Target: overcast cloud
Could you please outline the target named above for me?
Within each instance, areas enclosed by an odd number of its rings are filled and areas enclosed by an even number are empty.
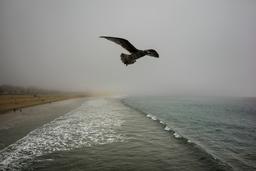
[[[0,0],[0,84],[8,84],[26,86],[38,86],[43,88],[78,91],[107,91],[130,94],[180,94],[185,95],[189,94],[198,95],[204,94],[215,95],[250,96],[256,96],[256,0],[250,0],[142,0],[58,0]],[[104,39],[99,39],[101,35],[113,36],[126,38],[139,49],[155,48],[159,53],[160,59],[148,57],[140,59],[134,64],[127,67],[120,62],[120,54],[127,52],[117,45]]]

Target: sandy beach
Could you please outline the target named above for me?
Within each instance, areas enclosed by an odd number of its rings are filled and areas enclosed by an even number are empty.
[[[20,111],[20,113],[23,109],[24,108],[39,105],[50,103],[58,101],[70,99],[75,98],[83,97],[84,96],[72,95],[60,95],[62,94],[56,95],[52,94],[44,95],[30,95],[26,94],[28,95],[0,95],[0,114],[3,114],[12,111]]]

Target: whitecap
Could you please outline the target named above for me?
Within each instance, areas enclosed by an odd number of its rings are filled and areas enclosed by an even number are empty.
[[[171,130],[167,125],[164,129],[164,130],[169,131]]]
[[[160,124],[164,124],[166,123],[160,120]]]
[[[173,134],[175,138],[181,138],[181,137],[177,132],[173,132],[175,133]]]
[[[151,114],[147,114],[146,117],[151,118],[153,120],[157,120],[157,117]]]
[[[154,120],[157,120],[157,117],[154,116],[150,119]]]
[[[151,114],[147,114],[146,117],[151,118],[153,116]]]

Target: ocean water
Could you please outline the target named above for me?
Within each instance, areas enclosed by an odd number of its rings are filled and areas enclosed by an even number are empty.
[[[255,169],[255,128],[255,111],[255,106],[250,99],[239,106],[233,104],[232,100],[226,107],[226,112],[232,113],[237,116],[231,116],[225,119],[218,116],[225,113],[220,105],[224,104],[220,101],[207,101],[199,99],[150,97],[133,97],[124,99],[116,98],[91,98],[87,99],[78,107],[68,112],[45,124],[41,125],[36,128],[34,124],[26,122],[26,131],[30,126],[32,131],[8,145],[0,151],[0,171],[15,170],[57,171],[74,170],[139,170],[143,171],[172,170],[197,171],[234,170],[251,170]],[[0,128],[0,139],[5,139],[7,134],[15,139],[17,135],[7,131],[15,128],[8,127]],[[239,112],[244,113],[239,115],[249,115],[243,117],[238,121]],[[214,107],[205,107],[206,103]],[[22,113],[18,119],[22,122]],[[240,100],[234,102],[241,104]],[[223,126],[227,122],[230,124]],[[35,113],[36,108],[32,109]]]
[[[194,144],[193,145],[199,148],[200,151],[204,151],[221,162],[231,166],[233,170],[256,170],[256,98],[243,98],[191,97],[132,97],[124,99],[124,103],[135,109],[144,113],[153,120],[157,120],[167,125],[164,129],[172,132],[174,137],[190,143],[186,145]]]
[[[123,141],[124,137],[114,130],[121,125],[123,121],[118,117],[119,113],[113,111],[109,112],[113,107],[103,100],[90,100],[83,104],[78,108],[64,115],[59,117],[52,121],[32,131],[22,138],[0,151],[0,170],[27,170],[33,168],[28,165],[35,161],[36,157],[42,156],[56,152],[61,152],[70,151],[70,150],[89,147],[97,145],[101,145],[110,143]]]

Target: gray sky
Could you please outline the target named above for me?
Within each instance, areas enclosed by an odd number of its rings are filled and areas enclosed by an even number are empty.
[[[144,93],[157,94],[188,94],[199,95],[203,94],[216,95],[249,96],[256,96],[256,0],[161,0],[157,1],[143,0],[65,0],[0,0],[0,84],[9,84],[27,86],[38,86],[44,88],[78,91],[94,90],[111,91],[132,94]],[[140,59],[134,64],[127,67],[120,62],[120,54],[126,51],[117,45],[104,39],[97,38],[101,35],[106,35],[126,38],[138,48],[143,49],[155,48],[160,54],[160,59],[148,57]]]

